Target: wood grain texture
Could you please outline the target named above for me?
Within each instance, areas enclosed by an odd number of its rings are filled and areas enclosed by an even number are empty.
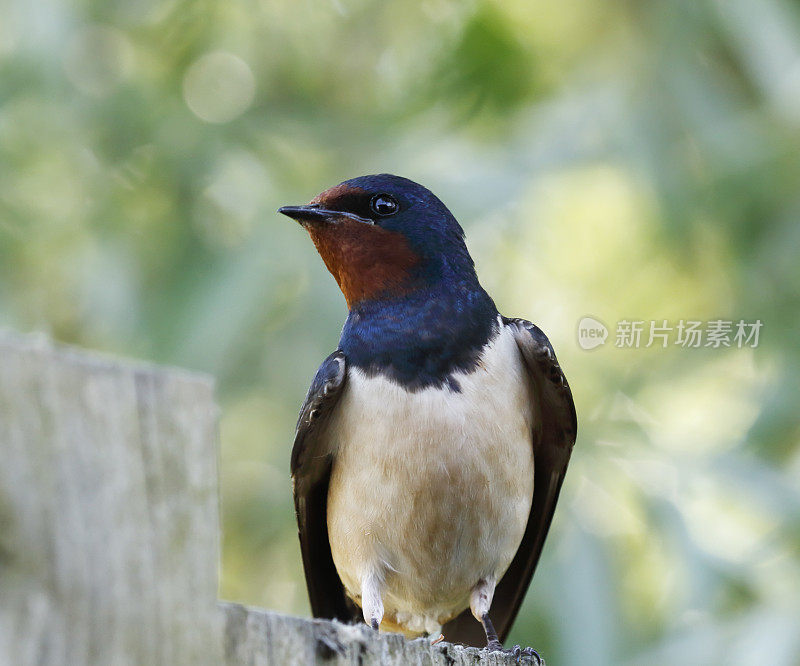
[[[377,634],[365,625],[347,625],[336,621],[303,619],[229,603],[219,603],[220,612],[225,624],[225,666],[278,666],[292,664],[346,666],[505,666],[517,663],[511,655],[488,652],[484,649],[452,645],[444,642],[431,646],[428,639],[407,640],[399,634]],[[519,663],[523,665],[535,663],[531,657],[522,657]]]
[[[17,336],[0,331],[0,656],[0,664],[28,665],[193,664],[222,662],[221,633],[216,609],[218,549],[217,471],[217,416],[212,383],[207,378],[186,372],[110,360],[67,348],[55,347],[44,338]]]

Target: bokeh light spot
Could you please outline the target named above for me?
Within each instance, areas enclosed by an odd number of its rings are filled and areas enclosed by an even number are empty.
[[[212,123],[226,123],[238,117],[252,104],[255,92],[255,78],[248,64],[239,57],[227,52],[218,51],[204,55],[194,62],[187,71],[183,81],[183,92],[186,103],[192,112],[202,120]]]

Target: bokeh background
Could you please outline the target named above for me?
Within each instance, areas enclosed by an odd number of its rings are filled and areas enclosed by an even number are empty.
[[[572,385],[579,413],[579,438],[549,541],[511,640],[536,646],[552,664],[800,664],[800,344],[800,6],[788,0],[544,0],[380,2],[375,0],[0,0],[0,326],[44,331],[64,342],[214,373],[222,408],[222,597],[298,614],[308,613],[291,503],[288,463],[296,412],[318,363],[335,347],[346,311],[343,299],[300,227],[274,212],[279,205],[305,202],[319,191],[350,176],[387,171],[411,177],[438,193],[464,225],[483,283],[505,314],[533,319],[550,335]],[[618,349],[612,344],[617,320],[762,320],[759,347]],[[597,317],[611,328],[607,344],[589,353],[577,345],[576,325],[585,314]]]

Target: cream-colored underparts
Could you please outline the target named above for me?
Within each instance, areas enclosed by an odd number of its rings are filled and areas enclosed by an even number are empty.
[[[336,451],[328,502],[328,531],[334,562],[349,595],[362,606],[368,624],[372,616],[382,615],[382,628],[414,634],[439,632],[441,625],[482,597],[471,594],[480,581],[490,603],[494,585],[505,573],[521,541],[528,518],[533,492],[533,459],[531,443],[530,386],[511,330],[501,325],[500,331],[484,350],[478,367],[470,373],[455,373],[461,393],[432,387],[412,393],[382,376],[368,377],[358,369],[349,369],[347,384],[327,430]]]

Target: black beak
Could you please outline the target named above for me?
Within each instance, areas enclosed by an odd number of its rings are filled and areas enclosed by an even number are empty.
[[[284,206],[278,209],[278,212],[288,216],[301,223],[309,221],[325,222],[338,215],[342,214],[322,208],[317,204],[308,204],[310,205],[292,206]]]

